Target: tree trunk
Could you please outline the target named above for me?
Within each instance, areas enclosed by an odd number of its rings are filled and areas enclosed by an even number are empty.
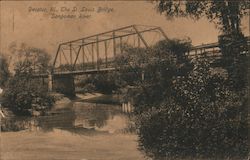
[[[221,21],[223,29],[224,34],[230,34],[230,25],[228,15],[228,4],[227,6],[226,2],[222,2],[221,9]]]

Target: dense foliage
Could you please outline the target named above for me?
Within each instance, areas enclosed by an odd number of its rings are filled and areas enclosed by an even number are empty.
[[[77,92],[83,93],[98,92],[106,94],[111,94],[119,89],[121,85],[120,86],[119,78],[116,72],[111,72],[113,73],[95,74],[91,75],[87,77],[83,78],[78,82],[76,84]]]
[[[214,0],[208,1],[204,0],[196,1],[192,1],[184,0],[186,1],[164,0],[158,0],[155,2],[159,12],[165,14],[167,18],[180,17],[190,17],[196,20],[197,19],[201,19],[199,18],[205,17],[212,22],[214,22],[219,29],[224,33],[222,34],[237,34],[241,32],[241,28],[240,27],[241,23],[241,19],[243,16],[248,14],[249,10],[249,2],[245,0],[236,1],[234,0]]]
[[[11,110],[16,114],[21,115],[33,115],[35,110],[40,113],[38,114],[43,113],[51,107],[54,102],[54,98],[49,95],[47,90],[47,86],[43,85],[42,81],[38,79],[34,79],[33,74],[37,71],[37,67],[39,67],[39,71],[46,71],[48,68],[48,62],[47,58],[41,58],[44,57],[49,57],[38,49],[26,49],[26,56],[28,57],[19,60],[15,65],[15,70],[14,68],[15,74],[10,77],[6,85],[3,95],[4,100],[3,105]],[[38,55],[29,56],[31,53],[35,53],[35,51]],[[34,64],[35,64],[38,65],[34,68]],[[40,63],[36,64],[36,61]],[[30,54],[27,53],[30,51]]]
[[[135,111],[136,113],[140,113],[152,107],[152,105],[159,105],[159,103],[167,97],[171,95],[170,89],[172,83],[172,79],[177,76],[183,76],[189,72],[192,68],[192,65],[185,55],[185,52],[189,49],[191,45],[191,41],[188,39],[184,40],[172,39],[174,40],[167,39],[169,40],[161,41],[153,47],[149,49],[139,48],[132,48],[128,46],[124,49],[124,53],[117,58],[118,66],[122,66],[119,71],[120,71],[120,76],[123,82],[123,87],[127,88],[128,93],[126,98],[128,99],[132,98],[136,106]],[[130,89],[131,85],[133,89]]]
[[[247,93],[247,67],[250,59],[246,56],[247,48],[247,42],[241,30],[241,20],[243,16],[247,14],[249,10],[247,1],[232,1],[228,0],[216,1],[187,1],[159,0],[154,2],[159,12],[165,14],[167,18],[182,17],[190,17],[196,20],[205,17],[210,21],[214,22],[220,30],[222,34],[219,38],[219,46],[223,56],[211,66],[211,61],[204,59],[194,60],[190,63],[187,58],[175,61],[169,56],[174,52],[177,58],[180,52],[177,48],[170,48],[168,43],[164,44],[158,53],[162,55],[162,60],[154,64],[149,68],[144,68],[146,73],[148,69],[155,68],[146,82],[137,83],[138,86],[130,94],[136,108],[137,125],[139,132],[139,137],[140,147],[146,154],[154,159],[167,159],[184,158],[197,159],[201,158],[216,159],[247,159],[248,149],[247,140],[248,142],[247,113],[248,100]],[[166,74],[160,71],[165,70],[173,71]],[[169,65],[159,63],[163,61],[167,61]],[[152,62],[152,57],[145,61]]]
[[[210,61],[205,58],[190,60],[183,54],[190,48],[190,41],[170,40],[160,42],[150,49],[132,48],[127,48],[125,54],[119,57],[123,67],[120,72],[126,76],[126,72],[130,71],[134,74],[133,78],[127,77],[123,79],[127,84],[129,89],[127,89],[128,99],[132,101],[135,106],[140,147],[147,155],[156,159],[161,159],[181,157],[184,158],[188,157],[199,158],[203,157],[210,158],[241,158],[247,156],[247,97],[245,86],[240,90],[236,90],[232,87],[230,78],[228,77],[227,70],[220,69],[222,72],[217,68],[210,66]],[[141,73],[144,73],[145,80],[141,80]]]
[[[203,157],[225,159],[229,157],[238,158],[246,157],[248,152],[247,147],[247,104],[247,98],[245,92],[235,92],[230,89],[224,77],[213,73],[209,68],[207,63],[201,62],[197,62],[193,71],[186,77],[181,77],[174,80],[173,83],[171,93],[173,95],[164,99],[159,106],[152,106],[150,110],[139,115],[139,125],[138,123],[141,146],[144,151],[157,159],[165,157]]]
[[[34,111],[38,111],[42,113],[43,113],[51,107],[54,102],[53,98],[48,94],[46,89],[40,86],[39,83],[30,80],[25,77],[13,76],[10,80],[7,86],[7,88],[4,92],[4,101],[3,105],[11,110],[16,114],[19,115],[32,115]]]

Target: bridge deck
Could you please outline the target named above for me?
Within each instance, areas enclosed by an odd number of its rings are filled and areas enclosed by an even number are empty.
[[[115,67],[111,67],[109,68],[103,68],[97,69],[99,68],[93,69],[84,70],[74,71],[67,71],[57,72],[53,73],[53,76],[71,75],[77,75],[90,74],[99,73],[113,71],[117,69]],[[48,76],[48,74],[46,73],[42,73],[44,74],[36,74],[32,77],[36,77],[47,78]]]

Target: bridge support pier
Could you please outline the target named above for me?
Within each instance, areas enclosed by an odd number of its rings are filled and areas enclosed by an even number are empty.
[[[61,75],[55,76],[54,74],[53,79],[53,84],[52,88],[54,92],[55,91],[66,95],[67,96],[73,97],[75,96],[75,92],[74,77],[71,75]]]

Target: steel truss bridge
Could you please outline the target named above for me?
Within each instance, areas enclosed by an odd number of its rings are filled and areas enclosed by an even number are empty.
[[[54,59],[52,71],[49,73],[37,73],[34,77],[46,77],[50,74],[57,76],[64,75],[76,75],[89,74],[103,72],[113,71],[118,68],[114,64],[115,57],[118,55],[123,54],[125,46],[148,48],[158,42],[158,41],[168,39],[166,35],[161,28],[156,26],[134,25],[128,26],[101,33],[94,35],[63,43],[59,44],[59,46]],[[221,52],[218,43],[211,43],[198,46],[192,47],[190,51],[185,54],[191,58],[204,56],[211,57],[215,59],[221,57]],[[250,38],[247,36],[248,44]]]
[[[53,64],[53,69],[52,71],[53,75],[71,74],[72,75],[86,74],[98,72],[108,71],[115,70],[117,66],[114,66],[114,60],[117,55],[123,54],[124,48],[128,45],[134,47],[144,47],[148,48],[160,40],[168,39],[163,30],[159,27],[154,26],[136,25],[132,25],[101,33],[94,35],[71,41],[60,44],[59,45]]]

